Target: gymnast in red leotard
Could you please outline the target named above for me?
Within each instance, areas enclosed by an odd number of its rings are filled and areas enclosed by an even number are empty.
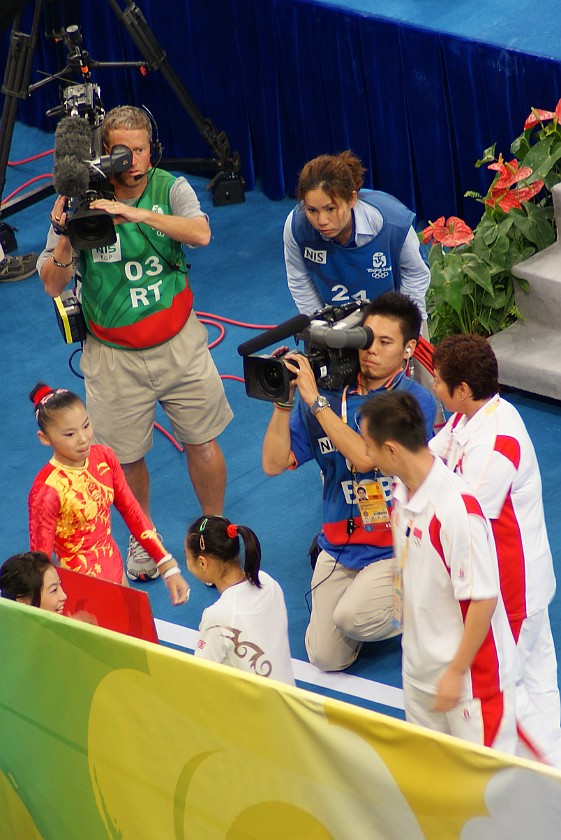
[[[126,584],[121,555],[111,532],[110,508],[115,505],[131,532],[156,562],[174,604],[184,603],[188,599],[189,587],[182,577],[176,560],[167,552],[128,486],[122,468],[112,450],[108,447],[91,443],[93,434],[85,407],[79,396],[65,389],[52,389],[40,382],[29,395],[34,404],[40,443],[53,448],[53,456],[35,477],[29,496],[29,526],[31,551],[43,551],[50,557],[54,552],[62,566],[91,576],[100,577],[113,582]]]

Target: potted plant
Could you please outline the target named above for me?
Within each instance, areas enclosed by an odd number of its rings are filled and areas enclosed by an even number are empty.
[[[441,218],[429,224],[419,235],[421,242],[430,246],[428,256],[431,278],[427,299],[431,340],[436,343],[448,334],[466,332],[491,335],[505,328],[520,316],[514,300],[515,283],[528,292],[528,282],[512,276],[511,268],[554,242],[555,234],[551,187],[561,179],[561,98],[554,112],[532,108],[521,135],[514,140],[510,148],[514,158],[507,163],[500,153],[497,159],[494,145],[485,150],[476,167],[485,166],[496,173],[485,197],[472,191],[465,194],[482,203],[484,208],[480,221],[473,230],[458,217]]]

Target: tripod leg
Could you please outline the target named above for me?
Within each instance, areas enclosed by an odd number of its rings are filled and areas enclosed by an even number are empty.
[[[37,41],[37,36],[42,0],[36,0],[31,33],[26,35],[19,30],[21,18],[21,13],[15,18],[12,30],[4,80],[2,88],[5,98],[0,126],[0,199],[1,199],[6,181],[6,173],[16,117],[18,99],[26,99],[29,95],[29,81],[32,68],[33,56]]]

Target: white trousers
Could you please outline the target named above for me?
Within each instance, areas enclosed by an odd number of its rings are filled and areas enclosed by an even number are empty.
[[[443,733],[455,736],[475,744],[491,747],[511,755],[516,755],[517,741],[515,701],[515,687],[508,688],[503,692],[485,700],[473,699],[462,702],[449,712],[435,712],[432,708],[435,696],[414,687],[404,679],[403,684],[406,721]]]
[[[518,754],[523,757],[542,760],[551,765],[561,769],[561,746],[560,701],[558,685],[556,656],[549,618],[548,609],[544,609],[525,619],[522,625],[517,645],[520,673],[516,689],[517,719],[521,738],[519,742]]]

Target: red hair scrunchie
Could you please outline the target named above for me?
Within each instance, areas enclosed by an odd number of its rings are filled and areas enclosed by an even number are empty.
[[[33,403],[35,408],[37,408],[39,404],[45,397],[54,393],[54,391],[51,387],[47,386],[43,386],[37,390],[33,397]]]
[[[226,531],[228,536],[232,539],[236,538],[238,535],[238,529],[237,525],[233,524],[229,524],[227,527]]]

